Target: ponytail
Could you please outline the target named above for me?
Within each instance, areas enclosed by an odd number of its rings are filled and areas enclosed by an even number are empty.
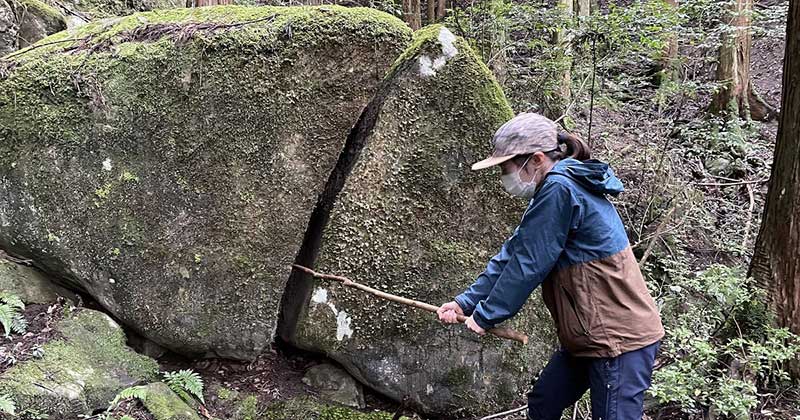
[[[558,150],[547,153],[548,157],[554,160],[560,160],[566,158],[573,158],[582,161],[590,159],[591,155],[591,151],[588,145],[578,137],[568,132],[559,132],[557,136],[557,141],[559,146]],[[564,150],[560,147],[562,144],[566,145],[566,150]]]

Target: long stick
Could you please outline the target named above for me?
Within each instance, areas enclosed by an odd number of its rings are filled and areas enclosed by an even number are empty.
[[[345,286],[355,288],[375,295],[384,299],[436,313],[439,307],[422,302],[410,299],[387,293],[353,281],[345,277],[335,275],[319,273],[309,268],[296,264],[291,266],[318,278],[332,280],[340,282]],[[525,334],[503,327],[496,327],[487,330],[486,332],[502,338],[518,341],[523,344],[527,344],[528,338]],[[459,322],[465,322],[467,317],[457,314],[457,318]]]

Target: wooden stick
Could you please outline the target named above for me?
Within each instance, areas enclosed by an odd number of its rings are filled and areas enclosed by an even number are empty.
[[[341,283],[345,286],[355,288],[372,294],[387,300],[435,313],[440,308],[430,304],[387,293],[353,281],[345,277],[335,275],[319,273],[309,268],[296,264],[291,266],[318,278],[337,281]],[[503,327],[496,327],[486,330],[486,332],[502,338],[518,341],[523,344],[527,344],[528,338],[525,334]],[[457,314],[457,318],[459,322],[465,322],[467,317]]]

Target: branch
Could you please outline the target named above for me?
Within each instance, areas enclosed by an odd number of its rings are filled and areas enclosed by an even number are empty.
[[[431,312],[436,313],[439,307],[418,301],[387,293],[353,281],[346,277],[328,274],[319,273],[309,268],[296,264],[292,264],[293,267],[318,278],[337,281],[348,287],[356,288],[387,300],[425,310]],[[517,341],[523,344],[527,344],[528,338],[525,334],[503,327],[495,327],[485,331],[499,337]],[[462,315],[457,315],[458,321],[463,323],[468,318]]]

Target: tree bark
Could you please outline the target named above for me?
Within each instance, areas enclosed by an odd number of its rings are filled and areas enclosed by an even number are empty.
[[[436,17],[436,1],[434,0],[427,0],[426,4],[427,8],[427,16],[426,16],[428,25],[429,24],[433,23],[437,20]]]
[[[750,80],[750,63],[752,39],[750,28],[753,0],[738,0],[730,6],[727,15],[727,19],[732,29],[724,31],[722,36],[717,71],[717,79],[721,84],[720,90],[715,94],[710,107],[712,112],[729,117],[738,116],[745,119],[753,119],[766,121],[773,119],[776,115],[775,109],[761,99],[754,89]]]
[[[436,17],[437,20],[443,20],[446,14],[447,0],[438,0],[437,6]]]
[[[403,0],[402,6],[403,10],[404,20],[411,28],[413,30],[418,30],[421,26],[421,0]]]
[[[758,236],[749,275],[753,277],[759,285],[767,290],[769,305],[776,311],[778,326],[789,328],[794,334],[800,334],[800,121],[797,117],[800,113],[800,0],[791,0],[788,14],[786,47],[784,60],[782,101],[777,140],[771,172],[770,184],[761,226]],[[800,363],[796,361],[791,371],[795,377],[800,377]]]

